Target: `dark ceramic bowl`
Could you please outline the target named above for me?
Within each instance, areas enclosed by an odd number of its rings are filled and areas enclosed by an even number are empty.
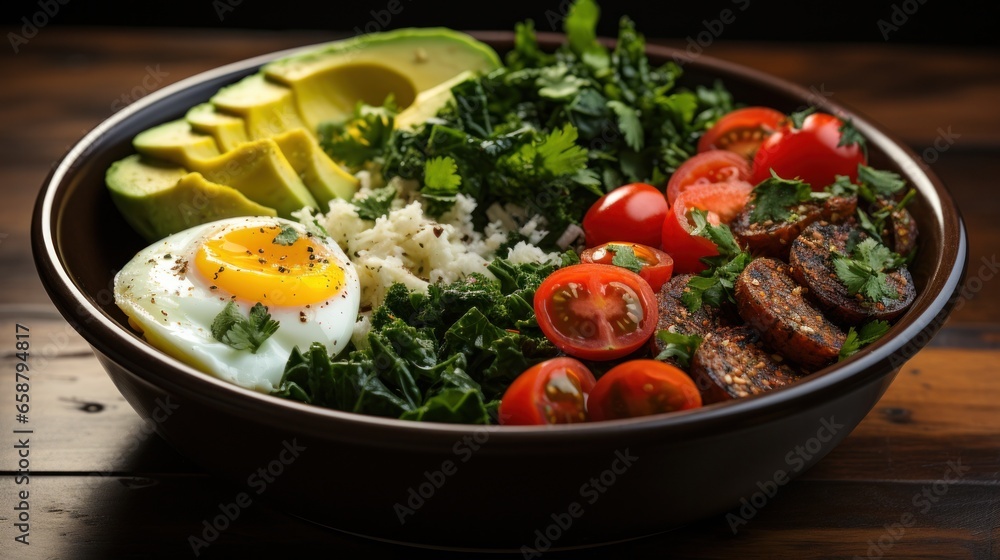
[[[485,427],[416,423],[358,415],[318,408],[249,391],[208,376],[152,348],[128,328],[126,317],[113,305],[112,276],[144,244],[119,216],[104,187],[104,174],[110,163],[132,152],[130,140],[143,129],[182,116],[185,110],[285,52],[247,60],[195,76],[155,93],[117,113],[82,139],[53,171],[37,200],[31,232],[35,259],[45,287],[62,314],[90,344],[117,387],[141,416],[154,419],[158,433],[181,453],[209,470],[301,517],[348,532],[405,543],[460,548],[574,547],[632,538],[658,532],[739,506],[741,500],[767,500],[761,488],[775,489],[821,459],[857,425],[873,407],[901,367],[939,329],[954,302],[967,260],[967,241],[962,220],[946,187],[917,162],[913,153],[862,116],[796,86],[752,70],[704,56],[688,61],[680,51],[651,46],[647,49],[655,61],[685,60],[685,84],[724,82],[738,101],[791,111],[809,105],[851,117],[869,142],[871,164],[899,172],[920,192],[911,209],[920,226],[920,248],[911,270],[919,293],[913,305],[884,338],[852,358],[813,375],[807,381],[760,396],[683,413],[583,425],[547,427]],[[502,51],[513,44],[509,32],[478,35]],[[542,41],[553,49],[558,39],[549,35]]]

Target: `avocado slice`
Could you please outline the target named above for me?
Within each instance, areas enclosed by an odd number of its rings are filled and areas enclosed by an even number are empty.
[[[191,170],[199,172],[210,181],[229,186],[239,191],[252,200],[267,207],[274,208],[281,217],[292,218],[291,213],[306,207],[319,208],[316,200],[310,193],[275,141],[268,138],[245,143],[213,159],[194,161]]]
[[[284,86],[267,80],[263,74],[257,73],[249,76],[234,84],[221,89],[209,100],[221,112],[240,117],[245,121],[247,135],[250,140],[269,138],[285,131],[305,126],[296,108],[292,90]]]
[[[185,167],[192,167],[192,162],[216,157],[220,155],[217,143],[213,136],[200,133],[193,131],[189,123],[184,120],[176,120],[156,126],[140,133],[133,139],[133,145],[137,151],[147,156],[174,162]]]
[[[189,110],[185,118],[193,130],[214,137],[219,149],[223,152],[228,151],[249,140],[244,119],[219,112],[212,103],[202,103]]]
[[[332,43],[317,50],[275,61],[264,66],[262,70],[267,77],[291,88],[298,111],[310,132],[316,131],[322,122],[342,122],[348,119],[359,101],[379,107],[389,94],[393,94],[396,104],[402,109],[412,105],[420,93],[446,81],[465,71],[488,72],[499,67],[501,63],[497,53],[490,47],[465,34],[443,28],[421,28],[417,29],[402,29],[357,37]]]
[[[106,173],[106,183],[113,201],[130,226],[147,240],[151,242],[196,225],[225,218],[254,215],[273,216],[277,214],[275,210],[255,203],[235,189],[206,180],[200,173],[190,173],[181,167],[134,154],[112,164]]]
[[[315,138],[302,128],[298,128],[273,137],[281,151],[298,174],[310,192],[320,205],[321,211],[326,211],[331,199],[338,198],[350,200],[358,189],[359,183],[358,179],[345,171],[322,150]]]
[[[397,114],[394,120],[395,127],[406,130],[411,129],[435,116],[440,109],[454,99],[451,90],[459,84],[475,77],[475,72],[466,71],[430,89],[420,92],[413,103],[408,107]]]

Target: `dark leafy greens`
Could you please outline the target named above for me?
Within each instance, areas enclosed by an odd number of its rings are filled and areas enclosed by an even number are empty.
[[[534,293],[543,278],[557,268],[553,265],[514,264],[499,258],[488,267],[497,280],[478,274],[447,285],[431,285],[427,294],[409,292],[403,284],[392,285],[383,304],[371,315],[372,326],[363,346],[333,360],[322,344],[313,344],[307,351],[294,350],[274,395],[346,411],[413,420],[488,424],[504,391],[517,375],[538,362],[558,355],[558,350],[548,342],[537,326],[532,305]]]
[[[578,223],[589,206],[604,193],[627,182],[664,183],[676,167],[695,152],[698,136],[715,120],[733,108],[731,96],[720,86],[690,90],[675,86],[682,69],[673,62],[653,67],[645,53],[645,41],[628,18],[621,19],[617,46],[610,50],[595,39],[599,11],[593,0],[581,0],[573,4],[563,25],[569,40],[552,54],[540,50],[531,21],[517,25],[515,47],[506,57],[506,66],[489,74],[457,84],[452,90],[453,100],[428,121],[412,130],[392,129],[393,106],[360,108],[352,121],[320,128],[322,145],[333,158],[355,166],[374,161],[386,178],[397,176],[418,181],[432,216],[449,210],[459,192],[477,199],[477,226],[486,225],[485,210],[495,203],[514,203],[546,219],[549,235],[539,245],[550,249],[569,224]]]

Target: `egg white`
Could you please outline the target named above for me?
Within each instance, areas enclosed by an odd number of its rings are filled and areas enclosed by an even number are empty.
[[[243,387],[269,393],[279,384],[285,364],[294,346],[304,350],[313,342],[323,342],[331,354],[340,353],[348,344],[357,318],[360,301],[359,277],[350,261],[332,238],[318,239],[344,273],[344,285],[332,298],[305,306],[267,306],[272,319],[280,322],[279,328],[253,353],[247,350],[237,350],[212,338],[211,326],[216,316],[225,308],[232,296],[220,289],[212,290],[195,266],[195,256],[203,241],[227,228],[291,226],[304,236],[307,230],[299,223],[272,217],[244,217],[222,220],[194,227],[167,237],[141,251],[119,271],[114,280],[114,294],[116,303],[153,346],[201,370]],[[254,303],[235,298],[243,317],[247,316]]]

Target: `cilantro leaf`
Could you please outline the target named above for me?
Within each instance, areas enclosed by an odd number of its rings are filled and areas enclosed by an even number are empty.
[[[369,162],[381,158],[390,143],[394,127],[394,118],[397,111],[392,95],[386,98],[382,107],[373,107],[359,102],[351,119],[343,123],[324,123],[320,125],[318,132],[322,148],[332,159],[349,167],[358,168]]]
[[[728,259],[734,258],[743,252],[728,226],[723,224],[716,226],[709,223],[707,217],[707,211],[696,208],[690,211],[690,216],[695,224],[695,228],[692,232],[693,235],[699,235],[707,238],[712,241],[716,245],[721,257]]]
[[[272,242],[274,244],[285,246],[291,246],[298,240],[299,236],[298,232],[294,227],[286,225],[282,227],[280,233],[276,235]]]
[[[423,185],[421,195],[430,202],[428,210],[433,214],[440,215],[449,209],[453,203],[461,182],[461,178],[458,174],[456,161],[448,155],[427,160],[424,166]]]
[[[836,273],[843,285],[847,288],[850,295],[862,294],[865,299],[871,302],[878,302],[884,299],[899,299],[899,294],[889,284],[886,272],[896,268],[901,264],[902,258],[874,239],[870,238],[857,244],[849,256],[833,252],[833,262]]]
[[[857,195],[859,186],[852,182],[848,176],[840,175],[836,175],[833,183],[824,188],[824,192],[828,193],[833,196],[843,197]]]
[[[252,353],[256,353],[265,340],[271,336],[279,328],[279,322],[272,320],[266,306],[258,302],[251,308],[248,319],[242,316],[237,305],[234,301],[229,301],[224,309],[214,319],[211,328],[213,338],[232,347],[237,350],[248,350]]]
[[[397,193],[396,189],[392,184],[378,189],[374,189],[368,196],[352,202],[356,209],[358,216],[365,220],[375,220],[389,213],[392,202],[395,198]]]
[[[810,185],[800,180],[787,180],[774,175],[756,186],[753,191],[754,206],[749,217],[751,222],[760,223],[769,220],[780,222],[785,220],[792,216],[789,207],[811,200],[812,192]]]
[[[587,151],[576,144],[578,133],[577,129],[570,124],[566,124],[563,128],[554,130],[545,137],[535,148],[535,157],[540,166],[553,175],[565,175],[574,173],[585,168],[587,159]]]
[[[624,136],[627,145],[634,150],[638,151],[643,149],[644,145],[644,133],[641,121],[637,112],[634,108],[630,107],[619,101],[608,101],[607,106],[617,115],[618,121],[618,125]]]
[[[566,100],[575,98],[579,93],[581,88],[590,85],[588,81],[580,78],[569,72],[570,68],[561,63],[556,65],[543,68],[540,75],[536,80],[536,85],[540,87],[538,93],[540,97],[556,100]]]
[[[689,280],[680,301],[693,313],[704,305],[719,307],[725,302],[735,302],[734,291],[737,278],[752,259],[751,255],[741,249],[728,226],[724,225],[714,226],[708,223],[706,211],[695,209],[690,214],[696,225],[693,234],[700,235],[709,239],[716,245],[720,255],[702,259],[710,267]]]
[[[641,270],[643,266],[643,262],[636,256],[632,247],[624,245],[620,245],[610,244],[605,249],[613,253],[612,264],[629,270],[638,274]]]
[[[894,195],[904,188],[907,182],[899,175],[890,171],[882,170],[876,170],[863,164],[859,164],[858,169],[858,179],[866,185],[874,195],[884,197],[890,197]]]
[[[686,335],[663,329],[656,332],[656,338],[664,344],[664,349],[654,359],[663,361],[672,357],[684,370],[690,366],[690,361],[703,339],[697,335]]]
[[[843,360],[855,354],[863,347],[877,340],[887,333],[890,327],[888,322],[880,320],[875,320],[861,326],[859,331],[852,327],[848,331],[845,341],[840,350],[838,361]]]

